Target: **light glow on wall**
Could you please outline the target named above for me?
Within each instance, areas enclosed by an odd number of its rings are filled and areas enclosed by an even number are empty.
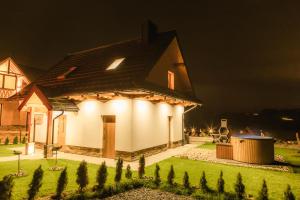
[[[169,110],[168,108],[168,104],[164,103],[161,103],[159,106],[160,113],[164,115],[167,115]]]
[[[142,113],[147,111],[149,106],[147,104],[149,103],[147,101],[141,100],[136,100],[136,107],[138,111]]]
[[[97,101],[92,100],[88,100],[84,102],[83,103],[82,110],[87,113],[91,113],[96,110],[96,107]]]
[[[112,105],[114,109],[117,113],[121,113],[124,112],[129,105],[128,104],[128,100],[124,99],[117,99],[119,100],[114,100],[112,101]]]

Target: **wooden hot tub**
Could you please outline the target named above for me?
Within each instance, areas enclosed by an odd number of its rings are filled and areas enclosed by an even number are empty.
[[[248,163],[259,164],[271,164],[274,160],[274,141],[272,137],[267,137],[252,135],[243,135],[241,136],[232,136],[231,139],[231,143],[233,147],[233,160],[235,160]]]

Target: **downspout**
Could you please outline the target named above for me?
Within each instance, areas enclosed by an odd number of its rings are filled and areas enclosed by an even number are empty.
[[[53,117],[52,126],[52,146],[54,143],[54,130],[55,120],[64,114],[64,110],[62,111],[61,112],[61,113],[54,118]]]
[[[184,123],[184,115],[192,110],[193,110],[200,105],[202,104],[197,104],[195,105],[182,113],[182,145],[186,144],[185,143],[185,139],[184,126],[185,126]]]

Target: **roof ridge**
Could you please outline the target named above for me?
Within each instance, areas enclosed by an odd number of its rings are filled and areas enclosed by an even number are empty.
[[[100,49],[105,48],[112,46],[121,44],[134,41],[137,40],[141,39],[139,38],[134,38],[136,39],[131,39],[123,40],[118,42],[114,42],[112,43],[106,44],[96,47],[88,49],[75,52],[71,53],[68,53],[67,56],[69,56],[81,54],[86,53]]]
[[[141,37],[135,37],[137,38],[133,38],[120,41],[107,44],[101,45],[100,46],[88,49],[74,52],[72,53],[68,53],[67,56],[79,55],[80,54],[86,53],[100,49],[105,48],[116,45],[123,44],[129,42],[141,40]],[[175,33],[176,35],[176,30],[168,30],[170,31],[159,32],[156,34],[160,35],[168,33]]]

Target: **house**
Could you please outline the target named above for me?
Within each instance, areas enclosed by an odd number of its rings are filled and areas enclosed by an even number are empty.
[[[21,65],[16,64],[16,62],[11,58],[9,57],[0,61],[0,126],[21,125],[26,125],[26,112],[18,111],[19,104],[21,99],[15,100],[9,100],[9,96],[10,97],[14,95],[25,87],[31,83],[39,76],[40,76],[43,71],[38,69]]]
[[[29,113],[30,117],[28,121],[30,127],[29,142],[34,142],[36,146],[45,145],[45,156],[51,156],[51,145],[62,145],[62,151],[74,153],[112,158],[121,157],[126,160],[136,160],[140,154],[150,155],[183,144],[183,116],[185,107],[202,105],[200,101],[196,98],[187,67],[184,60],[177,36],[175,31],[163,32],[159,33],[154,23],[148,22],[143,25],[141,38],[111,44],[70,54],[50,69],[33,84],[23,90],[20,94],[26,96],[18,110]]]

